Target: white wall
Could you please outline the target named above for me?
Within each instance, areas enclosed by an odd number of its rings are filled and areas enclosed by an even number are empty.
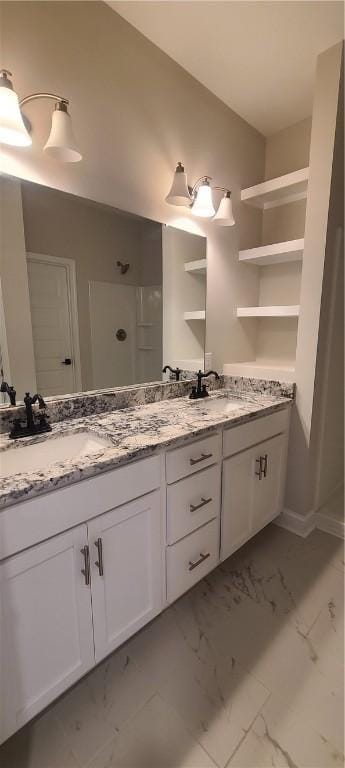
[[[51,107],[47,102],[34,102],[25,109],[33,125],[33,147],[25,150],[8,149],[1,156],[2,169],[9,173],[97,200],[150,218],[208,235],[208,299],[207,350],[214,352],[214,366],[221,369],[223,361],[252,358],[256,331],[251,323],[244,325],[236,320],[234,309],[237,304],[253,304],[257,295],[258,281],[256,271],[238,263],[237,252],[239,241],[244,249],[258,243],[261,232],[261,213],[239,205],[239,190],[262,180],[264,172],[264,138],[168,57],[104,4],[99,2],[33,2],[6,3],[2,4],[2,60],[14,73],[15,87],[21,96],[36,90],[52,90],[70,98],[74,125],[84,158],[81,163],[73,165],[59,164],[45,157],[41,150],[49,132]],[[184,161],[191,183],[206,172],[219,184],[232,187],[237,227],[225,229],[193,219],[190,214],[167,205],[164,200],[171,183],[172,173],[178,160]]]
[[[301,311],[298,328],[296,359],[296,373],[297,395],[291,426],[287,482],[287,507],[299,514],[304,515],[313,510],[315,479],[312,434],[313,420],[317,423],[319,408],[315,394],[317,389],[316,368],[320,319],[321,296],[323,288],[326,245],[326,240],[335,238],[334,223],[329,226],[330,200],[335,136],[337,116],[342,55],[342,45],[338,44],[318,57],[316,76],[310,152],[310,172],[306,213],[305,242],[301,289]]]
[[[315,487],[314,496],[314,509],[321,509],[336,494],[342,507],[337,512],[344,516],[344,507],[341,493],[337,494],[344,482],[344,175],[344,117],[343,108],[344,84],[342,81],[342,90],[339,102],[329,211],[327,233],[324,278],[323,282],[314,399],[314,411],[317,416],[313,418],[312,435],[312,455],[314,466],[313,478]]]
[[[1,289],[3,306],[1,311],[2,329],[1,338],[5,337],[4,351],[6,351],[6,367],[4,372],[9,384],[14,386],[17,392],[17,399],[22,401],[25,391],[36,392],[36,382],[28,284],[22,208],[21,187],[19,183],[0,178],[0,271]]]

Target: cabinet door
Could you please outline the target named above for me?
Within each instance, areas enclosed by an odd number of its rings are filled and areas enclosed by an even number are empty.
[[[87,542],[87,529],[84,524],[74,529],[27,550],[4,561],[0,566],[0,591],[2,626],[2,661],[4,680],[3,701],[0,708],[4,714],[4,738],[14,732],[85,673],[94,663],[91,600],[90,590],[81,571],[85,564],[80,550]]]
[[[254,492],[255,453],[252,448],[223,461],[222,511],[221,516],[221,560],[225,559],[241,545],[250,535],[252,527],[252,515]]]
[[[92,597],[94,624],[95,652],[97,662],[107,655],[158,613],[162,607],[162,555],[160,493],[156,492],[107,513],[97,518],[88,525],[89,542],[91,555],[92,585]]]
[[[256,449],[257,454],[257,458],[262,457],[262,465],[263,469],[261,476],[254,473],[255,483],[252,526],[254,532],[263,527],[282,511],[283,497],[285,482],[286,454],[287,439],[286,434],[282,434],[260,444]]]

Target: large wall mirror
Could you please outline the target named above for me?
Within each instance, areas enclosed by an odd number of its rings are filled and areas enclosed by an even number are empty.
[[[33,183],[2,176],[0,180],[1,247],[0,276],[0,353],[1,378],[16,388],[18,402],[22,401],[25,391],[38,392],[46,397],[135,384],[165,379],[162,369],[166,364],[183,369],[185,377],[204,365],[206,315],[206,238],[130,214],[93,201]],[[6,395],[1,395],[1,404],[8,402]]]

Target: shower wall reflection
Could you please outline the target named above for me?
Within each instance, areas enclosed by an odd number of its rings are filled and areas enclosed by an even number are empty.
[[[206,265],[206,240],[96,202],[28,182],[2,177],[0,181],[2,238],[0,269],[0,319],[1,377],[16,387],[19,401],[27,389],[48,396],[161,380],[163,363],[171,363],[192,370],[203,365],[205,330],[206,269],[202,278],[185,270],[184,263],[202,258]],[[204,319],[195,320],[186,318],[197,302]]]

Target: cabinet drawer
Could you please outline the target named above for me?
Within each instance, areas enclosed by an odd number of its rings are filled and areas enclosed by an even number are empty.
[[[221,439],[220,435],[216,434],[194,442],[180,448],[168,452],[166,456],[166,465],[167,483],[172,483],[218,461],[220,457]]]
[[[242,425],[224,430],[223,435],[223,455],[226,457],[239,452],[249,447],[265,440],[275,435],[288,430],[290,415],[290,409],[289,407],[275,413],[261,417]]]
[[[219,521],[217,518],[175,544],[167,548],[167,596],[168,602],[172,602],[189,589],[209,572],[214,569],[219,561]]]
[[[220,465],[218,464],[167,487],[167,540],[168,544],[172,544],[220,514]]]

